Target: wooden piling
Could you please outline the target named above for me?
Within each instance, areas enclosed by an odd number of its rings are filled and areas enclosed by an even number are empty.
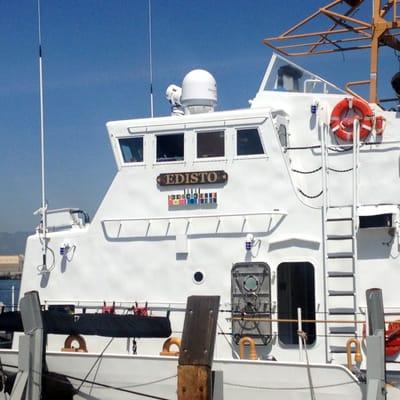
[[[212,400],[212,365],[220,297],[218,296],[192,296],[187,299],[187,304],[180,351],[178,370],[178,400]]]

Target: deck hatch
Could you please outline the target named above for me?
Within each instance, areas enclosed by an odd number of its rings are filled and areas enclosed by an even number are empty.
[[[240,339],[245,336],[253,338],[256,345],[267,345],[271,337],[271,322],[267,321],[248,321],[235,319],[243,317],[265,318],[271,318],[271,293],[270,288],[271,284],[270,275],[270,268],[266,263],[252,262],[247,263],[238,263],[233,266],[231,274],[231,288],[232,320],[232,332],[235,343],[238,344]]]

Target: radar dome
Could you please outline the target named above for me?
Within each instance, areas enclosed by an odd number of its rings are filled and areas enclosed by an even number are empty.
[[[182,92],[181,101],[186,113],[192,114],[204,112],[210,112],[214,111],[214,108],[217,103],[217,93],[216,82],[213,76],[208,71],[197,69],[188,73],[183,80],[182,85]]]

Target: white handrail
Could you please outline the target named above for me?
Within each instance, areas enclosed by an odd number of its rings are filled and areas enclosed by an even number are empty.
[[[327,318],[327,297],[326,297],[328,285],[327,278],[328,280],[327,261],[327,225],[329,196],[328,189],[328,182],[327,147],[326,142],[328,130],[328,126],[325,122],[319,123],[321,121],[317,121],[321,131],[321,146],[322,168],[322,184],[323,196],[322,213],[323,235],[324,240],[323,243],[323,267],[324,279],[323,283],[324,287],[324,317]],[[329,361],[330,357],[328,339],[325,342],[325,350],[326,360]],[[328,336],[328,327],[326,323],[324,326],[324,333],[327,338]]]
[[[113,218],[105,219],[101,220],[102,223],[113,222],[121,222],[144,221],[155,221],[164,220],[168,221],[173,220],[184,220],[206,218],[212,218],[235,217],[260,216],[265,215],[276,215],[285,216],[288,214],[287,211],[276,209],[268,211],[260,212],[229,213],[223,214],[205,214],[199,215],[173,216],[151,217],[122,218]]]
[[[358,227],[357,215],[358,211],[358,179],[359,157],[359,150],[360,140],[359,136],[360,132],[360,125],[359,121],[355,118],[353,126],[353,234],[357,233]]]
[[[356,274],[357,260],[358,256],[357,251],[357,233],[359,225],[358,209],[359,207],[359,192],[358,188],[359,174],[359,164],[360,142],[360,123],[358,119],[355,119],[353,125],[353,193],[352,215],[353,219],[352,223],[353,261],[353,272],[355,278]],[[353,279],[354,297],[354,310],[357,310],[357,295],[356,278]],[[356,312],[354,316],[355,317],[356,327],[357,325],[357,316]]]

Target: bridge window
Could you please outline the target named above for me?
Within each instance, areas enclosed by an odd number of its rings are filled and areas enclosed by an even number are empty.
[[[237,156],[247,155],[251,155],[264,154],[264,150],[261,141],[258,130],[254,128],[250,129],[245,129],[237,130]]]
[[[179,134],[161,135],[156,136],[156,155],[157,153],[156,161],[161,162],[182,161],[184,158],[184,134],[183,133]]]
[[[314,268],[312,264],[308,262],[286,262],[279,265],[277,271],[278,311],[278,319],[297,319],[297,308],[300,307],[302,311],[302,320],[315,320],[315,297],[314,274]],[[278,333],[280,342],[287,345],[293,345],[298,343],[297,322],[278,322]],[[302,324],[303,331],[307,333],[307,344],[313,344],[316,339],[316,327],[314,322],[308,322]]]
[[[119,140],[122,155],[124,163],[143,162],[143,137],[134,137],[132,138],[124,138]]]
[[[197,158],[224,157],[225,153],[224,131],[215,131],[211,132],[197,132]]]

